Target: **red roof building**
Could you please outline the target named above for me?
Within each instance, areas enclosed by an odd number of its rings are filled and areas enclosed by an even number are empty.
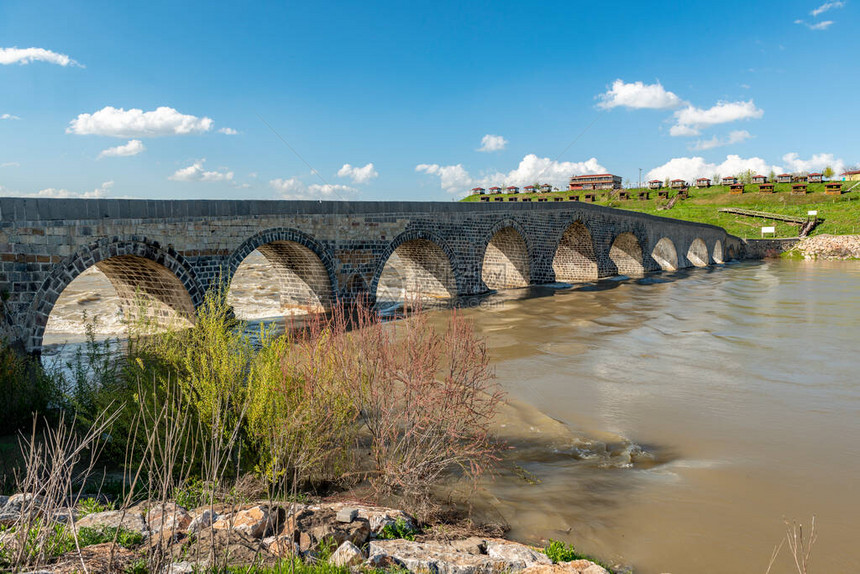
[[[661,188],[663,183],[661,180],[656,179],[654,180],[650,180],[648,183],[650,189],[659,189]]]
[[[586,175],[574,176],[570,178],[569,187],[570,191],[583,190],[614,189],[622,188],[622,177],[609,174],[595,174],[593,175]]]

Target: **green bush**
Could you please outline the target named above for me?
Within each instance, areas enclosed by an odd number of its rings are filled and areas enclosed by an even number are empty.
[[[4,413],[0,421],[0,434],[7,434],[29,426],[32,422],[33,413],[46,414],[52,407],[56,409],[59,405],[61,393],[57,380],[44,370],[38,360],[28,356],[6,345],[0,345],[0,412]]]

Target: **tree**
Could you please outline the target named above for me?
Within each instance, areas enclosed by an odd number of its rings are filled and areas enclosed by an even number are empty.
[[[720,185],[721,181],[721,176],[719,173],[715,173],[712,177],[713,184],[716,185]]]
[[[669,188],[670,186],[670,179],[668,176],[665,178],[664,187]]]
[[[774,182],[776,178],[776,175],[774,170],[772,169],[770,172],[768,177],[770,182]]]
[[[835,173],[835,172],[832,166],[828,165],[824,168],[822,174],[825,179],[829,179],[833,177]]]

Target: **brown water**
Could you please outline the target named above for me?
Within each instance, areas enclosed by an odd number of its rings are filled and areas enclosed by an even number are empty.
[[[491,348],[499,380],[515,401],[517,421],[500,430],[514,447],[499,476],[478,497],[479,513],[509,522],[513,538],[537,542],[548,537],[574,542],[580,550],[635,567],[636,573],[765,573],[772,550],[784,534],[784,518],[808,522],[814,513],[819,536],[812,557],[813,572],[860,572],[860,398],[860,263],[770,261],[659,275],[636,281],[610,281],[570,289],[536,288],[510,291],[483,299],[480,308],[465,310]],[[245,277],[231,296],[249,319],[278,313],[277,289],[262,266]],[[67,320],[82,307],[109,309],[91,300],[104,286],[74,287],[55,314]],[[785,548],[771,573],[793,573]],[[70,335],[55,334],[54,342]],[[442,324],[444,311],[434,317]]]

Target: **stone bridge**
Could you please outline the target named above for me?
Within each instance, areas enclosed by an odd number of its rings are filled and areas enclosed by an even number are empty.
[[[545,283],[590,281],[616,275],[639,276],[649,272],[720,263],[742,255],[744,243],[721,228],[580,203],[498,203],[146,200],[1,198],[0,203],[0,289],[5,333],[10,342],[38,354],[49,315],[62,290],[84,270],[96,265],[110,280],[127,309],[142,299],[163,318],[190,320],[208,290],[230,279],[245,258],[256,249],[269,261],[280,284],[282,305],[326,309],[338,300],[364,296],[375,302],[387,275],[395,274],[405,292],[438,297],[475,296],[493,290]]]

